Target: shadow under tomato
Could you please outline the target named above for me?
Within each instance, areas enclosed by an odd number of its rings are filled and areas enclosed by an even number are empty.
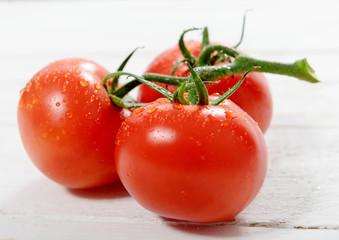
[[[89,189],[67,189],[71,194],[77,197],[83,198],[94,199],[108,199],[121,198],[128,197],[130,196],[120,181],[117,181],[117,182],[101,187]]]
[[[115,183],[101,188],[85,190],[74,190],[68,189],[53,182],[44,177],[38,177],[24,184],[14,192],[8,195],[8,199],[3,199],[0,203],[0,211],[4,211],[4,214],[24,214],[28,216],[41,215],[45,216],[49,215],[66,216],[80,216],[85,213],[90,216],[96,216],[102,209],[106,209],[106,214],[115,214],[115,209],[111,207],[114,201],[117,201],[120,205],[124,205],[124,198],[129,198],[129,194],[125,189],[120,182]]]
[[[182,221],[175,220],[167,218],[161,217],[161,218],[166,225],[177,230],[182,231],[188,234],[204,235],[205,236],[225,238],[226,237],[236,237],[241,235],[241,231],[240,227],[236,225],[237,221],[238,220],[228,221],[230,222],[210,223],[194,223]]]

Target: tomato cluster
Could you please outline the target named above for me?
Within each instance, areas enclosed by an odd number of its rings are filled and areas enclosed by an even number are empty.
[[[183,34],[177,46],[164,52],[152,62],[144,75],[140,76],[122,71],[133,52],[129,55],[116,72],[111,74],[97,63],[83,59],[67,59],[54,62],[43,68],[30,80],[22,91],[18,107],[18,125],[23,144],[30,158],[40,171],[55,182],[70,188],[91,188],[105,185],[120,180],[130,194],[134,198],[144,207],[162,216],[192,222],[217,222],[231,219],[244,209],[256,196],[264,181],[267,168],[267,149],[263,133],[268,128],[272,114],[272,103],[271,94],[266,80],[260,71],[289,75],[312,82],[317,81],[305,59],[290,65],[286,65],[255,60],[227,47],[209,44],[205,34],[202,42],[191,41],[183,42]],[[129,99],[128,92],[140,84],[137,101]],[[132,76],[133,80],[122,86],[117,83],[121,75]]]

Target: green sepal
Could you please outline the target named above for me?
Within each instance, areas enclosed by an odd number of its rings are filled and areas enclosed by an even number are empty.
[[[204,27],[203,32],[203,36],[201,50],[202,50],[210,44],[209,37],[208,28],[206,27]]]
[[[183,84],[178,88],[177,89],[173,94],[173,102],[180,102],[180,103],[185,105],[189,105],[190,103],[185,97],[186,88],[187,84],[187,82],[183,82]]]
[[[193,88],[191,88],[188,92],[188,101],[193,105],[198,105],[199,101],[199,98],[197,90],[194,86]]]
[[[209,101],[209,99],[208,92],[205,85],[201,79],[188,62],[187,65],[190,71],[192,80],[193,80],[196,86],[196,90],[198,97],[198,105],[208,105]]]
[[[184,38],[184,36],[187,32],[196,30],[200,30],[200,28],[190,28],[192,29],[185,30],[180,37],[179,42],[179,47],[181,51],[181,52],[185,59],[188,59],[189,62],[193,63],[193,67],[194,65],[195,67],[196,59],[188,50],[185,45]]]
[[[117,71],[122,71],[130,59],[136,51],[140,48],[142,47],[138,47],[134,49],[126,58],[121,64],[118,68]],[[119,76],[114,78],[113,78],[111,86],[109,92],[111,92],[111,93],[115,91],[118,86]]]

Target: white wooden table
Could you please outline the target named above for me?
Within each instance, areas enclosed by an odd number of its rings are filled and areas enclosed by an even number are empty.
[[[338,78],[339,60],[339,5],[336,0],[310,1],[283,0],[273,1],[205,1],[127,1],[0,1],[0,210],[0,240],[19,239],[210,239],[218,238],[261,239],[339,239],[339,82]],[[295,79],[268,74],[274,98],[275,110],[271,127],[266,135],[269,152],[269,168],[267,178],[260,193],[251,205],[241,213],[233,223],[212,225],[187,224],[163,219],[143,209],[132,199],[119,183],[104,188],[91,190],[68,190],[46,179],[32,164],[24,151],[18,133],[16,121],[16,109],[20,90],[35,72],[51,61],[68,57],[81,57],[94,60],[113,71],[130,51],[138,46],[144,46],[128,65],[127,70],[141,74],[151,60],[164,49],[174,45],[182,31],[193,26],[209,26],[211,40],[235,44],[240,36],[243,12],[250,8],[255,10],[248,14],[245,39],[241,48],[250,55],[271,60],[287,62],[306,57],[315,69],[322,83],[313,85]],[[200,37],[192,33],[193,38]]]

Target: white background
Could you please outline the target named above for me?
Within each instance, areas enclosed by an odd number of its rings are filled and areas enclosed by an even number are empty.
[[[303,0],[251,1],[184,1],[174,0],[120,1],[0,1],[0,222],[0,240],[11,239],[210,239],[218,238],[255,239],[339,239],[339,86],[338,82],[339,56],[339,4],[336,0],[310,1]],[[233,223],[217,225],[195,225],[165,220],[143,209],[128,194],[119,183],[104,188],[92,190],[68,190],[46,179],[33,165],[25,153],[19,137],[16,121],[16,110],[20,90],[35,72],[54,60],[70,57],[80,57],[94,60],[113,72],[132,49],[138,46],[146,47],[136,53],[125,70],[141,74],[152,59],[163,50],[176,44],[182,31],[187,28],[209,26],[211,40],[233,45],[240,37],[243,13],[248,9],[255,10],[248,13],[245,37],[241,49],[253,57],[288,62],[305,57],[316,71],[321,83],[311,84],[291,78],[274,75],[267,75],[271,86],[274,100],[274,116],[271,127],[266,134],[269,153],[269,168],[267,178],[260,193],[251,205],[241,213]],[[199,40],[200,34],[192,32],[191,37]]]

